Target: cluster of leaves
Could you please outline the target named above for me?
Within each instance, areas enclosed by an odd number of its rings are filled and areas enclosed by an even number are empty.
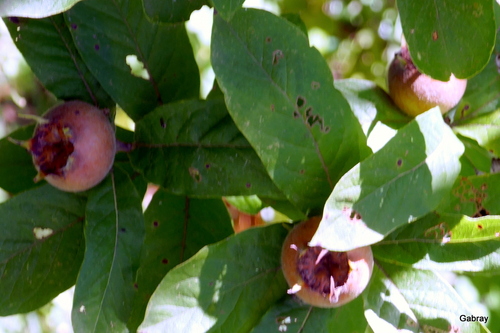
[[[81,194],[69,194],[31,181],[35,173],[28,153],[0,139],[0,186],[14,195],[0,206],[0,295],[0,316],[36,309],[76,283],[72,317],[75,332],[185,332],[218,331],[246,332],[338,330],[342,332],[387,331],[488,332],[482,323],[460,321],[460,314],[473,315],[449,284],[436,274],[436,270],[495,273],[500,265],[499,175],[490,172],[493,157],[499,157],[498,72],[494,54],[497,6],[492,0],[459,3],[443,0],[425,4],[408,0],[398,2],[405,33],[417,67],[435,77],[472,77],[461,105],[444,120],[438,110],[431,110],[413,120],[399,113],[384,91],[368,80],[334,80],[324,58],[309,44],[306,30],[297,15],[277,16],[262,10],[240,8],[243,1],[163,1],[143,0],[27,1],[0,1],[0,9],[14,41],[43,85],[61,100],[80,99],[106,109],[118,105],[136,122],[134,133],[117,128],[117,138],[135,147],[130,153],[118,153],[112,173],[98,187]],[[295,220],[323,213],[322,223],[312,242],[333,250],[346,250],[371,243],[376,260],[373,277],[362,297],[338,309],[311,308],[286,294],[287,286],[280,269],[279,254],[288,229],[279,223],[234,234],[221,196],[255,196]],[[207,100],[199,100],[199,73],[183,22],[202,5],[215,6],[210,55],[217,82]],[[396,130],[396,135],[374,154],[366,143],[379,122]],[[162,186],[144,213],[140,205],[148,182]],[[28,139],[33,128],[22,128],[11,135],[17,139]]]

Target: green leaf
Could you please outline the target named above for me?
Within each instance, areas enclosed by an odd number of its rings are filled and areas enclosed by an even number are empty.
[[[500,244],[498,240],[500,236],[500,216],[490,216],[476,219],[457,214],[439,214],[433,213],[404,228],[398,229],[377,245],[373,247],[374,254],[377,260],[386,262],[394,265],[411,266],[420,269],[480,272],[496,272],[500,267]]]
[[[284,197],[271,180],[255,152],[237,128],[229,115],[222,99],[215,99],[207,101],[187,100],[159,107],[136,123],[135,149],[130,155],[133,163],[150,181],[178,194],[212,197],[230,195],[246,195],[257,194],[277,198]]]
[[[216,11],[220,15],[226,20],[231,19],[235,12],[239,9],[240,9],[244,2],[244,0],[212,0],[213,3]]]
[[[444,122],[439,109],[435,108],[421,115],[404,127],[380,150],[350,170],[338,183],[325,205],[322,221],[310,244],[317,245],[336,251],[344,251],[378,242],[397,227],[414,221],[434,210],[442,199],[451,189],[460,171],[459,159],[464,150],[463,145]]]
[[[15,194],[34,187],[38,185],[34,181],[37,172],[33,164],[31,155],[23,148],[11,142],[6,138],[0,139],[0,187],[6,191]],[[19,129],[9,135],[9,137],[19,140],[28,140],[33,134],[34,126],[28,126]]]
[[[136,284],[137,292],[134,302],[134,307],[128,325],[131,332],[135,332],[144,318],[144,313],[150,297],[167,272],[185,260],[197,253],[203,246],[217,242],[231,235],[233,231],[231,223],[226,207],[220,199],[212,199],[206,200],[172,195],[160,189],[154,196],[145,213],[145,228],[146,232],[141,257],[141,262],[137,275]]]
[[[250,331],[252,333],[285,332],[318,333],[316,332],[337,332],[364,333],[368,323],[363,319],[363,305],[362,298],[360,297],[341,307],[337,308],[327,309],[314,307],[303,304],[297,299],[288,295],[277,303],[264,315],[259,324]]]
[[[498,80],[498,67],[496,63],[497,55],[500,50],[500,43],[497,42],[499,50],[493,54],[487,66],[477,75],[468,80],[467,84],[467,88],[461,100],[457,106],[455,114],[453,118],[453,125],[459,125],[481,115],[492,112],[500,108],[500,97],[497,92],[500,91],[500,80]]]
[[[0,234],[0,299],[0,315],[4,316],[19,313],[32,311],[42,306],[75,283],[84,252],[83,226],[85,203],[85,197],[58,191],[49,184],[23,193],[0,205],[0,226],[2,230]]]
[[[495,44],[496,26],[492,0],[464,1],[447,0],[425,1],[399,0],[397,2],[404,34],[406,38],[413,61],[420,71],[438,80],[447,81],[452,73],[459,78],[469,78],[481,71],[488,63]]]
[[[132,302],[136,292],[134,288],[135,274],[140,262],[140,254],[144,236],[144,223],[141,205],[141,199],[128,175],[115,166],[114,170],[106,180],[90,192],[86,212],[85,238],[86,244],[85,256],[76,285],[73,303],[72,321],[75,332],[125,332],[127,322],[131,312]]]
[[[370,326],[374,332],[392,332],[396,329],[402,332],[410,332],[419,333],[418,320],[404,297],[393,282],[375,265],[370,282],[366,289],[362,294],[364,302],[365,313],[364,314]]]
[[[270,226],[249,229],[216,244],[205,247],[193,257],[170,271],[155,291],[148,306],[145,320],[140,327],[139,332],[204,332],[208,331],[233,332],[246,332],[256,325],[267,310],[286,293],[287,284],[281,272],[279,255],[287,230],[278,223]]]
[[[452,127],[454,131],[466,137],[476,140],[480,146],[485,148],[496,156],[500,156],[500,109],[494,112],[482,115],[461,123],[460,125]]]
[[[490,332],[482,323],[462,321],[460,315],[472,316],[479,313],[472,313],[456,292],[441,276],[431,271],[403,268],[393,265],[384,263],[379,266],[384,276],[383,285],[392,285],[389,290],[395,287],[401,294],[404,300],[397,300],[401,308],[385,311],[383,319],[389,322],[389,315],[402,310],[401,306],[404,310],[403,314],[408,313],[408,306],[414,314],[418,324],[418,331],[429,332],[451,332],[455,331],[463,333]],[[380,287],[370,288],[368,293],[370,294],[364,298],[372,300],[367,306],[376,313],[378,303],[382,303],[388,294]],[[411,327],[416,323],[409,320],[407,324]],[[412,319],[407,317],[403,315],[403,319]],[[394,303],[388,306],[395,307]]]
[[[310,47],[306,36],[294,25],[267,12],[250,9],[236,11],[231,20],[227,21],[220,15],[215,15],[212,39],[212,64],[219,84],[225,96],[229,112],[240,130],[257,152],[272,179],[289,200],[302,210],[319,211],[338,179],[369,152],[360,126],[342,95],[333,86],[331,72],[321,54],[315,49]]]
[[[237,208],[238,211],[243,212],[250,215],[255,215],[259,213],[264,207],[262,202],[259,197],[255,195],[249,196],[228,196],[224,198],[228,203]]]
[[[70,29],[77,29],[76,25],[67,26],[62,14],[38,20],[32,19],[13,19],[5,21],[12,38],[37,77],[46,89],[50,90],[57,98],[64,100],[81,100],[104,108],[114,106],[114,102],[104,90],[83,61],[74,44]]]
[[[78,49],[89,68],[105,89],[133,120],[137,120],[157,106],[171,101],[199,96],[199,73],[184,24],[166,25],[154,25],[145,16],[141,0],[119,0],[113,1],[87,0],[77,5],[65,14]]]
[[[460,135],[456,135],[461,141],[464,145],[465,149],[464,154],[461,159],[462,168],[460,174],[463,176],[477,175],[479,172],[488,173],[491,171],[492,165],[492,157],[491,153],[484,148],[479,145],[476,141],[462,136]]]
[[[187,1],[167,0],[163,1],[149,0],[142,0],[145,13],[149,18],[153,22],[174,23],[188,21],[192,12],[199,9],[204,5],[209,5],[208,0],[191,0]]]
[[[65,11],[81,0],[14,0],[16,1],[8,0],[0,0],[0,17],[12,16],[17,17],[22,17],[41,18],[57,14]]]

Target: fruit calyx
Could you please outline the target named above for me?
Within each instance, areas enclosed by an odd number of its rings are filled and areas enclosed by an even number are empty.
[[[303,281],[304,286],[300,286],[300,288],[304,287],[308,288],[320,294],[324,297],[327,297],[332,304],[338,302],[339,296],[342,288],[347,281],[349,274],[351,270],[347,254],[346,252],[337,252],[329,251],[318,246],[310,247],[300,250],[299,257],[297,261],[297,269]],[[289,289],[289,293],[294,293],[299,288],[295,288]]]
[[[30,141],[28,149],[32,155],[35,163],[38,167],[39,172],[34,181],[38,181],[50,174],[60,176],[64,176],[65,170],[71,162],[71,157],[70,157],[74,150],[74,146],[71,140],[72,136],[71,131],[68,127],[65,127],[58,123],[54,124],[42,124],[38,126],[33,138]]]

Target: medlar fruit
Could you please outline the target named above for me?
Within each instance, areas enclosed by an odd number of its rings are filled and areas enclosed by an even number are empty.
[[[57,106],[51,109],[40,119],[31,139],[23,142],[12,141],[26,148],[32,155],[33,162],[38,172],[35,181],[43,179],[55,187],[64,191],[73,192],[83,191],[93,187],[102,181],[109,171],[113,163],[116,150],[116,144],[113,126],[101,110],[89,104],[79,101],[70,101]]]
[[[309,248],[308,244],[316,231],[321,220],[321,217],[314,217],[304,222],[301,222],[291,230],[284,242],[281,257],[282,269],[286,280],[291,289],[287,290],[289,294],[295,294],[306,303],[318,307],[337,307],[349,302],[361,294],[369,282],[373,267],[373,256],[370,246],[358,248],[345,252],[339,252],[329,251],[318,246]]]
[[[396,54],[389,67],[388,74],[388,84],[389,94],[396,105],[407,114],[414,117],[434,107],[439,106],[442,114],[446,113],[458,103],[464,94],[468,80],[462,79],[458,79],[452,74],[447,82],[437,80],[419,72],[412,60],[407,47],[403,47],[400,52]]]

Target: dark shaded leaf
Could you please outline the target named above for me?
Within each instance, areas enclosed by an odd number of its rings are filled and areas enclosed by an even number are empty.
[[[135,149],[130,155],[133,163],[151,182],[161,185],[173,193],[209,197],[232,195],[246,195],[257,194],[270,197],[279,198],[283,196],[270,179],[255,152],[237,128],[228,113],[222,99],[215,99],[207,101],[187,100],[159,107],[136,124]]]
[[[78,49],[89,68],[106,90],[133,120],[137,120],[157,106],[171,101],[199,96],[199,73],[184,24],[168,25],[157,25],[150,23],[143,11],[141,0],[115,0],[111,1],[87,0],[78,4],[65,14]]]
[[[145,239],[135,285],[137,292],[134,302],[134,307],[128,325],[130,331],[135,332],[144,318],[144,313],[150,297],[168,271],[195,254],[205,245],[217,242],[231,235],[233,231],[226,207],[220,199],[213,199],[205,200],[172,195],[163,190],[158,190],[145,213]]]
[[[5,22],[16,45],[42,84],[58,98],[65,100],[71,100],[75,99],[85,101],[103,108],[113,106],[114,102],[104,90],[81,58],[74,44],[70,31],[79,28],[75,25],[67,26],[62,14],[38,20],[32,19],[19,19],[17,23],[7,20]]]
[[[141,206],[141,199],[128,175],[115,166],[113,171],[102,184],[91,190],[86,210],[85,240],[86,244],[85,256],[76,285],[73,303],[72,318],[73,327],[76,332],[125,332],[127,323],[132,309],[132,303],[136,293],[134,286],[136,271],[140,262],[140,254],[144,236],[144,222]]]
[[[209,5],[208,0],[188,0],[184,1],[170,0],[159,1],[153,0],[142,0],[145,13],[149,17],[152,22],[175,23],[181,22],[189,20],[191,13],[195,10],[200,9],[204,5]]]
[[[2,230],[0,234],[0,305],[0,315],[4,316],[17,313],[32,311],[40,307],[74,284],[83,258],[84,248],[83,227],[85,204],[85,197],[62,192],[49,185],[44,186],[25,192],[0,205],[0,226]]]

